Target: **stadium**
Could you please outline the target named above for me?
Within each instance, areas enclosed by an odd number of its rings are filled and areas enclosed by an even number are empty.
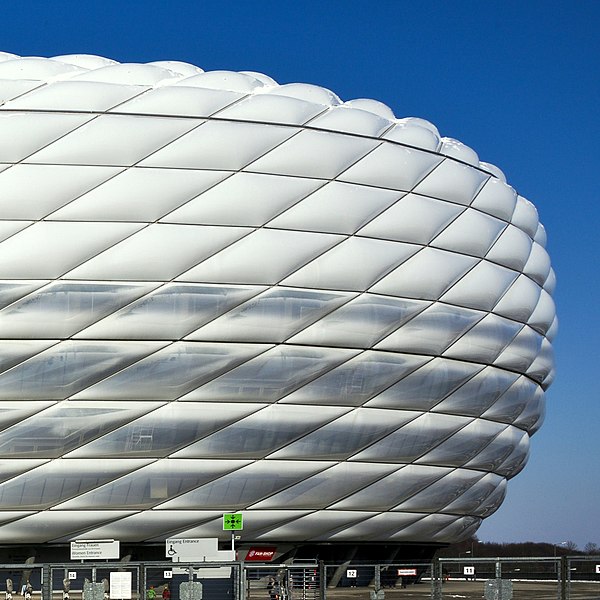
[[[557,328],[552,294],[556,280],[545,248],[546,236],[534,206],[508,185],[503,172],[457,140],[441,137],[435,126],[417,117],[397,118],[387,105],[368,99],[343,101],[330,90],[307,84],[281,84],[256,72],[207,71],[175,61],[127,65],[89,54],[36,58],[0,53],[0,462],[0,547],[7,558],[26,545],[38,554],[62,552],[73,539],[115,539],[140,559],[163,554],[165,538],[217,538],[228,545],[222,513],[243,513],[240,557],[251,548],[275,547],[275,556],[427,557],[440,546],[468,538],[503,502],[508,482],[527,462],[530,438],[543,422],[545,390],[553,379],[552,341]]]

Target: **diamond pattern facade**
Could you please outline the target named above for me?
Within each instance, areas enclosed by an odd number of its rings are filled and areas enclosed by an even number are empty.
[[[373,100],[342,101],[329,90],[305,84],[280,85],[261,73],[207,72],[185,63],[120,64],[98,57],[78,55],[42,59],[0,55],[0,542],[36,543],[111,537],[130,542],[160,541],[168,537],[222,537],[221,513],[244,511],[244,539],[259,542],[452,542],[470,535],[503,501],[507,481],[525,466],[531,436],[543,421],[544,391],[553,377],[551,341],[556,329],[553,274],[535,207],[508,186],[502,172],[456,140],[441,138],[432,124],[416,118],[397,119],[389,108]]]

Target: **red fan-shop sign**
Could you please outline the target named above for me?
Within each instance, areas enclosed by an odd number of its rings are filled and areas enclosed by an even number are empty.
[[[271,561],[274,556],[276,551],[276,547],[251,547],[248,551],[245,561]]]

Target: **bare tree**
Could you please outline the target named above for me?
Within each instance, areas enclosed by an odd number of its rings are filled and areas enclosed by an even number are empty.
[[[565,548],[569,551],[575,551],[578,549],[578,545],[573,541],[569,540],[564,544]]]
[[[600,548],[597,543],[589,542],[585,545],[584,550],[584,552],[591,555],[600,554]]]

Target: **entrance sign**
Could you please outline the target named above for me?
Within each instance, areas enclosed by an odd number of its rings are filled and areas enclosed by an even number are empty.
[[[70,543],[70,556],[71,560],[79,560],[106,559],[119,558],[120,552],[120,542],[117,540],[78,540]]]
[[[399,568],[397,571],[397,575],[400,576],[416,576],[417,574],[417,569],[415,568]]]
[[[110,572],[109,595],[110,599],[131,600],[132,596],[132,572]]]
[[[165,556],[175,562],[209,562],[230,561],[235,560],[235,553],[229,550],[221,552],[218,548],[218,538],[170,538],[165,541]]]
[[[243,517],[242,513],[225,513],[223,516],[223,530],[243,530]]]

